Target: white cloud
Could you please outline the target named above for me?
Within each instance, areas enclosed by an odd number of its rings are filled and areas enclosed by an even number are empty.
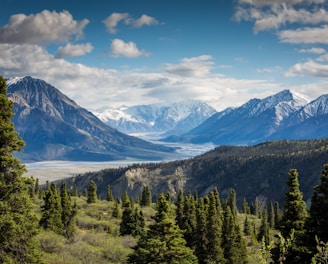
[[[108,32],[112,34],[115,34],[117,31],[116,26],[117,28],[118,23],[129,18],[129,14],[127,13],[112,13],[111,15],[106,18],[103,22],[107,28]]]
[[[312,60],[308,60],[307,62],[303,63],[298,63],[294,65],[289,69],[285,75],[288,77],[301,76],[323,77],[328,77],[328,65],[326,64],[321,64],[316,62]]]
[[[279,39],[283,42],[287,43],[300,44],[300,43],[313,44],[317,43],[328,44],[328,37],[327,39],[328,31],[328,25],[325,25],[321,27],[314,27],[312,28],[308,27],[300,29],[294,30],[284,30],[278,33]]]
[[[309,49],[301,49],[297,51],[300,53],[307,53],[318,54],[322,54],[326,52],[324,48],[311,48]]]
[[[217,73],[213,73],[209,70],[214,66],[210,56],[205,55],[193,58],[184,58],[175,68],[173,64],[166,64],[171,69],[177,69],[183,65],[189,65],[189,74],[185,75],[173,74],[164,70],[157,72],[141,73],[137,71],[133,72],[119,72],[115,70],[88,67],[81,64],[71,63],[63,59],[57,59],[40,46],[30,45],[0,44],[0,72],[6,77],[30,75],[44,80],[56,87],[83,107],[91,110],[107,105],[117,107],[124,104],[129,105],[171,102],[179,101],[186,98],[203,100],[220,110],[230,106],[238,106],[255,97],[261,98],[280,91],[280,85],[263,80],[251,80],[230,78]],[[203,68],[197,72],[196,66]]]
[[[117,27],[120,22],[124,22],[127,25],[129,25],[133,27],[139,28],[143,26],[147,26],[156,25],[160,23],[153,17],[144,14],[138,19],[134,19],[127,13],[112,13],[111,15],[106,18],[103,22],[107,28],[108,32],[112,34],[118,33],[117,32]]]
[[[142,50],[140,50],[138,49],[135,43],[131,42],[124,42],[123,40],[119,39],[114,39],[111,44],[111,48],[113,56],[121,56],[130,58],[134,58],[142,56],[148,56],[151,54],[147,52]]]
[[[325,53],[327,54],[322,55],[318,58],[315,60],[322,62],[328,61],[328,53]]]
[[[15,43],[22,44],[24,43],[45,45],[51,43],[68,42],[74,35],[77,40],[83,37],[83,29],[90,21],[86,19],[79,21],[74,20],[71,14],[67,11],[57,13],[54,11],[52,12],[45,10],[40,13],[28,15],[20,14],[12,15],[8,24],[0,28],[0,43]]]
[[[131,19],[128,19],[126,22],[134,27],[140,28],[141,27],[147,25],[145,26],[157,25],[159,22],[153,17],[143,14],[140,18],[135,20]]]
[[[260,73],[269,73],[278,72],[282,70],[283,69],[279,66],[275,66],[273,67],[265,68],[257,69],[256,71]]]
[[[91,52],[93,49],[93,47],[91,43],[82,44],[74,45],[70,43],[68,43],[64,46],[59,47],[55,55],[56,58],[73,57],[82,56],[86,54]]]

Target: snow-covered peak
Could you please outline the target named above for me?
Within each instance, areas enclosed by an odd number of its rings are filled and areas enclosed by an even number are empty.
[[[26,77],[12,77],[6,80],[6,82],[7,86],[16,84],[24,79]]]

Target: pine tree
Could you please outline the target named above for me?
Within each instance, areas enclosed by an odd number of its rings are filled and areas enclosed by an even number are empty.
[[[270,205],[268,212],[268,220],[270,228],[273,229],[275,226],[275,210],[273,202],[271,200]]]
[[[22,176],[25,171],[25,167],[18,159],[13,156],[13,153],[21,151],[24,145],[24,141],[18,137],[18,133],[15,130],[14,125],[11,121],[13,114],[13,102],[7,98],[7,92],[5,79],[0,75],[0,210],[0,263],[37,263],[41,261],[35,245],[34,238],[37,233],[38,220],[33,211],[33,205],[28,193],[29,188],[34,182]]]
[[[178,195],[176,203],[176,221],[177,225],[181,228],[182,224],[183,226],[184,216],[184,197],[182,189],[180,189]]]
[[[108,184],[107,188],[106,199],[108,201],[113,201],[114,199],[114,197],[113,197],[110,185]]]
[[[308,220],[306,225],[307,229],[307,237],[308,243],[312,252],[315,253],[317,244],[315,237],[317,237],[319,241],[324,244],[328,242],[328,230],[327,226],[328,212],[328,164],[325,164],[322,171],[320,179],[320,184],[314,187],[314,189],[311,200],[310,212],[310,216]]]
[[[130,202],[128,201],[126,201],[123,206],[123,210],[122,219],[120,225],[120,234],[121,236],[126,235],[132,235],[137,228],[136,218],[132,207]]]
[[[244,221],[244,230],[243,230],[245,235],[251,235],[251,225],[249,221],[247,214]]]
[[[117,218],[121,218],[122,216],[122,214],[118,201],[115,201],[115,205],[112,212],[112,217]]]
[[[275,207],[275,218],[274,216],[275,228],[278,229],[279,229],[279,226],[281,221],[282,215],[282,211],[278,202],[275,202],[274,209]]]
[[[206,221],[207,217],[206,212],[206,208],[204,203],[204,199],[200,198],[198,202],[197,210],[196,211],[196,215],[197,223],[195,235],[195,254],[197,257],[200,264],[206,264],[207,252],[207,247],[210,246],[208,241],[207,234],[207,223]]]
[[[219,199],[218,195],[216,191],[212,191],[209,195],[209,202],[207,214],[207,229],[206,227],[207,232],[206,236],[208,240],[207,253],[206,262],[211,263],[224,263],[224,254],[222,246],[222,225],[221,206],[222,205],[218,204]]]
[[[187,246],[188,246],[193,249],[194,249],[195,240],[196,222],[196,208],[195,201],[193,196],[190,192],[184,199],[183,212],[183,217],[181,226],[179,226],[184,232],[184,237],[187,242]]]
[[[44,201],[44,205],[41,207],[42,211],[42,216],[40,220],[40,226],[41,226],[46,229],[51,230],[58,234],[62,235],[64,227],[62,221],[62,212],[61,199],[57,188],[55,184],[53,182],[50,187],[45,193]]]
[[[161,194],[158,199],[156,206],[156,213],[154,217],[154,224],[150,225],[149,230],[141,236],[134,248],[134,253],[130,254],[127,263],[140,264],[148,263],[159,264],[167,264],[176,263],[187,264],[198,263],[197,258],[189,247],[186,246],[186,242],[183,238],[182,232],[176,224],[172,217],[172,210],[170,205],[163,194]]]
[[[303,246],[305,234],[304,226],[308,215],[307,213],[305,201],[303,199],[303,195],[299,188],[298,175],[298,171],[295,169],[291,169],[288,174],[288,180],[287,184],[289,188],[288,192],[285,195],[285,202],[283,210],[283,214],[282,218],[280,222],[279,229],[284,239],[289,239],[292,232],[294,234],[294,238],[291,247],[286,255],[286,263],[304,263],[304,257],[306,254],[306,250],[305,246]],[[273,252],[273,258],[278,264],[277,256],[281,254],[276,248]]]
[[[60,189],[60,193],[62,210],[62,220],[63,226],[64,236],[68,238],[72,238],[74,234],[76,226],[75,223],[75,217],[77,213],[77,206],[72,204],[71,198],[66,188],[66,184],[65,181],[62,181]]]
[[[96,183],[92,180],[91,179],[89,186],[87,190],[87,203],[96,203],[97,201],[97,187]]]
[[[246,245],[241,233],[240,228],[231,210],[229,205],[227,205],[224,216],[223,227],[223,238],[222,243],[224,251],[224,256],[226,260],[225,264],[226,263],[233,264],[241,264],[248,263],[247,258],[247,254]]]
[[[150,206],[151,204],[151,192],[148,186],[144,186],[141,194],[140,205],[143,206]]]
[[[237,217],[237,213],[238,209],[237,211],[236,198],[236,193],[234,189],[230,189],[230,191],[228,199],[228,204],[231,209],[232,213],[233,213],[234,217]]]
[[[242,212],[245,214],[250,214],[250,208],[247,201],[245,197],[243,198],[242,207]]]
[[[268,211],[266,207],[263,211],[262,215],[261,224],[260,226],[257,240],[260,241],[261,241],[264,239],[265,246],[268,246],[270,243],[270,238],[269,231],[270,231],[268,219]]]

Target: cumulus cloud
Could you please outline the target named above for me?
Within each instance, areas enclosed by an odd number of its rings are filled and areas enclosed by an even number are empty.
[[[164,70],[156,72],[141,73],[137,71],[121,72],[114,70],[89,67],[57,58],[49,54],[45,48],[35,45],[27,44],[23,45],[9,44],[0,44],[0,72],[6,77],[30,75],[44,80],[56,87],[83,107],[90,110],[99,108],[106,105],[117,107],[123,104],[128,105],[171,102],[179,101],[185,98],[197,99],[205,101],[220,110],[230,106],[239,106],[254,97],[262,98],[279,91],[281,86],[264,80],[250,80],[230,78],[217,73],[211,73],[209,69],[214,66],[209,56],[205,55],[193,58],[185,58],[175,66],[179,67],[183,64],[192,64],[204,67],[200,75],[194,68],[193,74],[183,75],[173,74]],[[174,64],[169,64],[170,68],[174,68]],[[254,93],[254,87],[259,88]],[[206,61],[210,63],[206,67]]]
[[[318,54],[322,54],[326,52],[324,48],[311,48],[309,49],[301,49],[297,51],[300,53],[305,53]]]
[[[323,8],[321,8],[305,9],[303,5],[319,4],[323,1],[239,1],[239,5],[236,5],[234,17],[237,21],[254,21],[254,32],[257,33],[264,30],[273,29],[278,29],[289,24],[294,24],[296,23],[306,25],[316,25],[328,22],[328,12]],[[301,5],[295,5],[297,4],[303,4]]]
[[[312,44],[319,43],[324,44],[328,44],[328,40],[327,36],[328,32],[328,25],[325,25],[321,27],[316,27],[310,28],[310,27],[298,29],[296,30],[284,30],[278,33],[278,34],[280,41],[287,43],[299,44],[301,43]]]
[[[108,32],[112,34],[114,34],[117,32],[117,28],[116,28],[119,23],[120,22],[128,19],[129,18],[129,14],[127,13],[112,13],[111,15],[106,18],[103,22],[107,28]]]
[[[111,49],[113,57],[114,56],[119,56],[131,58],[134,58],[142,56],[148,56],[151,54],[147,52],[142,50],[139,50],[134,42],[124,42],[123,40],[119,39],[114,39],[111,44]]]
[[[127,24],[129,24],[135,27],[139,28],[143,26],[147,26],[156,25],[160,23],[153,17],[143,14],[140,18],[135,20],[131,19],[127,20]]]
[[[278,72],[282,70],[283,69],[279,66],[275,66],[273,67],[265,68],[257,69],[256,71],[260,73],[269,73]]]
[[[202,55],[202,56],[191,58],[183,58],[179,64],[168,64],[164,67],[165,72],[176,75],[187,77],[202,77],[208,75],[209,75],[213,65],[212,57],[208,55]]]
[[[156,25],[160,23],[153,17],[144,14],[138,19],[134,19],[127,13],[112,13],[111,15],[106,18],[103,22],[107,28],[108,32],[112,34],[118,33],[117,32],[117,27],[120,22],[124,22],[127,25],[129,25],[133,27],[139,28],[143,26],[147,26]]]
[[[322,77],[328,77],[328,65],[326,64],[321,64],[316,62],[312,60],[308,60],[307,62],[303,63],[298,63],[294,65],[287,71],[286,76],[288,77],[299,76],[303,76]]]
[[[8,24],[0,28],[0,43],[15,43],[20,44],[24,43],[44,45],[51,43],[67,42],[73,37],[80,40],[83,36],[83,29],[90,21],[86,19],[79,21],[74,20],[71,14],[67,11],[60,12],[44,10],[41,13],[28,15],[22,14],[17,14],[11,16]]]
[[[55,55],[56,58],[73,57],[82,56],[86,54],[91,52],[93,49],[93,47],[91,43],[82,44],[74,45],[70,43],[68,43],[64,46],[59,47]]]

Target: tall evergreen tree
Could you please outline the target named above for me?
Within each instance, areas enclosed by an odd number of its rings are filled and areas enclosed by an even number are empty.
[[[206,234],[208,241],[206,263],[224,263],[224,254],[222,246],[222,219],[221,212],[219,211],[221,207],[218,203],[219,198],[216,191],[212,191],[209,195],[209,202],[207,214],[207,234]]]
[[[75,217],[77,213],[77,208],[76,203],[74,206],[72,203],[70,195],[67,190],[65,181],[62,181],[60,189],[60,193],[62,210],[62,219],[64,236],[68,238],[72,238],[74,234],[76,226],[75,223]]]
[[[268,220],[270,228],[273,229],[275,226],[275,208],[273,203],[271,200],[270,205],[268,212]]]
[[[44,201],[44,205],[41,207],[42,211],[42,216],[40,220],[40,226],[41,226],[46,229],[51,230],[58,234],[62,235],[63,233],[63,228],[64,228],[62,220],[62,212],[61,199],[57,188],[55,184],[51,183],[50,187],[45,193]]]
[[[108,201],[114,201],[114,199],[110,185],[108,184],[107,188],[106,199]]]
[[[176,206],[176,222],[180,228],[183,224],[184,218],[184,197],[182,189],[180,189],[177,197]]]
[[[259,230],[258,237],[258,241],[262,241],[264,239],[265,246],[268,246],[270,243],[270,237],[269,233],[270,229],[268,219],[268,211],[266,207],[263,211],[262,215],[261,224]]]
[[[140,205],[143,206],[150,206],[151,204],[151,192],[149,187],[148,186],[144,186],[141,194]]]
[[[287,184],[289,189],[285,195],[285,202],[283,210],[283,214],[282,218],[280,222],[279,229],[282,235],[285,239],[289,239],[292,232],[294,234],[294,238],[292,244],[286,257],[286,263],[304,263],[304,256],[306,256],[306,249],[304,245],[303,246],[305,234],[304,226],[308,215],[305,202],[303,199],[303,195],[299,188],[298,173],[297,169],[291,169],[288,174],[288,179]],[[275,261],[275,263],[279,263],[277,257],[282,254],[276,247],[273,251],[273,258]]]
[[[133,234],[137,227],[136,218],[131,204],[129,200],[123,204],[123,210],[122,219],[120,225],[120,235],[128,235]]]
[[[223,227],[223,239],[222,243],[224,251],[224,256],[226,260],[225,264],[226,263],[231,264],[243,264],[248,263],[247,256],[247,252],[246,245],[241,233],[239,225],[231,210],[229,205],[227,205],[224,216]]]
[[[149,229],[145,234],[141,236],[134,248],[134,252],[128,258],[128,263],[139,264],[150,263],[157,264],[167,264],[176,263],[187,264],[198,263],[197,258],[189,247],[186,246],[186,242],[183,238],[182,232],[176,224],[172,216],[172,210],[170,205],[163,194],[161,194],[158,199],[156,207],[156,213],[154,217],[154,224],[150,225]]]
[[[33,205],[28,193],[29,188],[33,183],[32,179],[27,179],[22,176],[25,171],[25,167],[18,159],[13,156],[14,152],[21,151],[24,145],[24,141],[18,137],[18,133],[15,130],[14,125],[11,121],[13,114],[13,102],[8,99],[5,79],[0,75],[0,263],[38,263],[40,258],[35,246],[34,237],[37,233],[38,220],[33,211]]]
[[[327,225],[328,213],[328,164],[325,164],[322,171],[320,179],[320,184],[314,187],[314,189],[311,200],[310,212],[310,216],[306,224],[307,230],[308,243],[312,252],[314,252],[316,248],[317,244],[315,237],[317,237],[320,242],[327,243],[328,241],[328,229]]]
[[[200,264],[206,264],[208,246],[211,246],[208,241],[207,234],[207,217],[206,208],[204,203],[204,199],[200,198],[198,201],[197,209],[196,212],[196,216],[197,222],[195,236],[195,254],[197,257]]]
[[[194,249],[195,240],[196,222],[196,208],[195,201],[193,196],[190,192],[184,199],[183,212],[183,218],[181,226],[179,226],[184,232],[184,238],[185,238],[187,242],[187,246],[191,247],[190,248]]]
[[[97,187],[96,183],[92,180],[91,179],[89,186],[87,190],[87,203],[96,203],[97,201]]]
[[[234,217],[237,217],[237,213],[238,209],[237,211],[236,196],[236,191],[234,189],[230,189],[230,191],[228,199],[228,204],[231,209],[232,214],[233,212]]]

